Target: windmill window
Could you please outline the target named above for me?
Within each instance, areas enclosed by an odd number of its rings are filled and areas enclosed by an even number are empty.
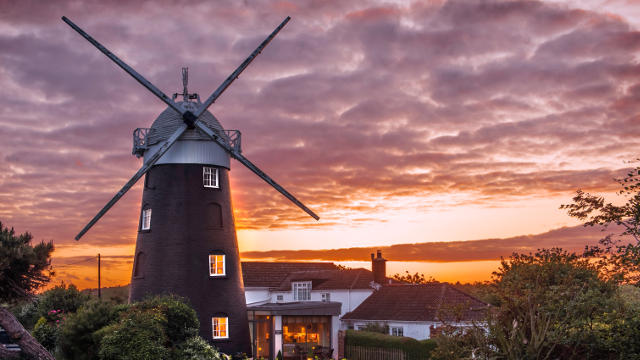
[[[311,281],[305,281],[301,282],[292,282],[292,286],[294,298],[294,301],[307,301],[311,300]]]
[[[228,317],[212,317],[212,331],[213,339],[225,339],[229,338],[228,331]]]
[[[204,187],[211,188],[219,188],[218,168],[208,167],[203,167],[203,183]]]
[[[209,264],[210,276],[226,276],[225,261],[225,255],[221,254],[209,254]]]
[[[148,230],[150,229],[151,217],[152,210],[151,208],[147,208],[143,210],[142,215],[141,230]]]
[[[140,278],[144,277],[144,270],[145,256],[144,252],[139,252],[136,256],[134,263],[134,275],[133,273],[134,278]]]

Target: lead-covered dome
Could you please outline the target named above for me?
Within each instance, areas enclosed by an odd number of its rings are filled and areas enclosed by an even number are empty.
[[[147,137],[147,145],[151,146],[169,138],[184,122],[180,114],[168,106],[157,118],[153,123]],[[198,119],[211,129],[222,132],[223,128],[217,120],[209,111],[205,111]],[[199,140],[212,141],[208,136],[197,129],[187,129],[178,140]],[[200,104],[194,102],[178,102],[177,104],[186,110],[195,112]]]

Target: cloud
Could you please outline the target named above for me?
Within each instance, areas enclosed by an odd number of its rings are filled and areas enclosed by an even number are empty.
[[[310,228],[346,225],[345,218],[371,219],[390,208],[391,199],[423,199],[426,204],[435,196],[456,198],[460,205],[482,203],[494,206],[504,201],[571,192],[578,188],[607,192],[616,187],[612,179],[625,173],[624,161],[637,157],[640,74],[637,57],[640,46],[640,33],[623,19],[599,12],[538,1],[472,1],[450,0],[389,5],[376,2],[282,2],[260,1],[236,2],[84,2],[82,8],[69,3],[52,6],[28,1],[5,4],[0,32],[0,213],[3,222],[61,244],[70,244],[75,233],[98,211],[142,164],[130,154],[132,129],[149,126],[165,106],[58,19],[64,13],[169,95],[181,89],[180,66],[190,66],[190,89],[207,97],[288,14],[294,19],[210,109],[228,129],[241,129],[245,155],[323,217],[317,224],[253,174],[233,162],[231,175],[238,229]],[[95,244],[132,244],[139,212],[140,186],[133,188],[87,236]]]
[[[365,247],[319,250],[277,250],[244,252],[240,255],[246,259],[268,259],[272,261],[290,261],[313,260],[342,261],[368,261],[372,253],[381,250],[384,258],[390,261],[454,262],[496,260],[509,256],[513,253],[533,253],[539,249],[546,248],[558,247],[568,251],[581,253],[587,245],[596,245],[606,234],[622,232],[622,228],[614,226],[606,230],[595,227],[588,227],[579,226],[559,228],[541,234],[520,236],[505,238],[447,242],[437,242],[406,244],[399,244],[383,247]]]

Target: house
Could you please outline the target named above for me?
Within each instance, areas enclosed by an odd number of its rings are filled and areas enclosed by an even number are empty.
[[[384,276],[384,259],[378,254],[376,280],[374,272],[364,269],[347,269],[341,268],[332,263],[306,262],[243,262],[242,266],[246,300],[253,343],[254,357],[274,358],[281,351],[285,358],[295,358],[301,353],[314,353],[325,356],[338,347],[338,332],[341,328],[340,316],[352,311],[374,292],[383,283],[392,281]]]
[[[432,331],[445,322],[450,325],[462,327],[472,325],[474,321],[481,321],[489,308],[488,304],[445,283],[420,284],[422,285],[404,284],[383,286],[366,299],[354,310],[344,315],[341,319],[343,324],[352,329],[360,329],[372,324],[388,326],[390,335],[411,337],[419,340],[431,338]]]
[[[391,335],[414,337],[421,340],[430,336],[430,328],[439,325],[449,306],[460,307],[462,316],[454,319],[459,327],[481,318],[481,313],[488,305],[446,284],[407,285],[386,277],[386,261],[378,250],[377,256],[371,255],[372,271],[363,268],[347,269],[339,267],[332,263],[310,262],[242,262],[243,276],[254,358],[274,358],[280,351],[285,359],[299,358],[300,354],[313,354],[321,357],[337,357],[338,341],[338,331],[350,328],[359,329],[371,323],[389,325]]]

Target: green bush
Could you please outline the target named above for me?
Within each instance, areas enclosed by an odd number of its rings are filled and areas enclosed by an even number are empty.
[[[38,309],[37,297],[18,304],[10,308],[10,310],[26,330],[32,330],[40,316]]]
[[[168,345],[174,347],[197,335],[199,330],[200,325],[195,310],[188,304],[186,299],[173,295],[151,297],[143,301],[133,304],[131,308],[143,311],[158,310],[165,316],[167,320],[164,331],[169,342]]]
[[[144,311],[136,309],[131,309],[125,313],[123,318],[119,322],[99,330],[97,336],[102,338],[100,342],[99,358],[103,360],[158,360],[169,359],[169,350],[164,346],[167,342],[167,338],[164,330],[167,326],[167,319],[161,311],[156,309]]]
[[[125,310],[126,306],[116,305],[110,302],[104,302],[96,300],[92,300],[82,305],[76,313],[68,316],[60,327],[59,332],[59,345],[61,354],[68,359],[81,360],[89,360],[98,359],[98,356],[102,334],[99,330],[113,323],[118,320],[119,314]]]
[[[63,281],[62,283],[49,290],[46,291],[38,297],[38,315],[46,317],[49,312],[53,310],[60,311],[67,314],[76,312],[80,307],[90,299],[89,295],[79,291],[75,285],[71,284],[67,286]]]
[[[58,336],[58,330],[57,326],[49,323],[45,317],[41,317],[39,319],[34,327],[33,335],[36,340],[50,352],[52,352],[55,350]]]
[[[419,341],[412,338],[406,337],[393,336],[374,332],[347,330],[345,340],[346,345],[395,349],[400,349],[404,351],[406,360],[425,360],[430,358],[430,353],[436,346],[435,342],[429,339]]]
[[[222,360],[224,359],[220,353],[202,338],[198,336],[196,336],[186,340],[183,344],[182,343],[174,354],[173,359],[178,360]]]

